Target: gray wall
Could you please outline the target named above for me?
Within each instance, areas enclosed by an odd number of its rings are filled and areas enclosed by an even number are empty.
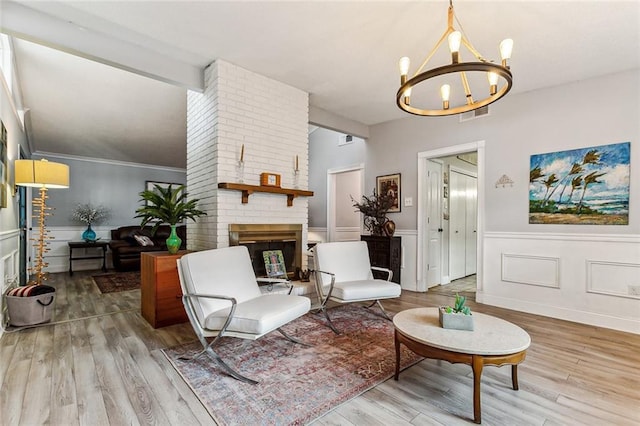
[[[136,209],[140,206],[139,199],[139,193],[145,189],[145,181],[152,181],[178,183],[182,184],[186,183],[186,172],[179,169],[162,168],[130,163],[120,163],[98,160],[80,159],[50,155],[43,158],[69,165],[70,185],[68,189],[50,189],[47,204],[55,209],[52,217],[47,218],[47,226],[64,226],[83,225],[71,218],[72,212],[78,203],[90,203],[94,205],[103,205],[110,210],[110,217],[100,223],[101,226],[110,225],[114,227],[140,224],[139,219],[134,219]],[[37,191],[33,190],[34,197],[38,195]],[[36,159],[44,157],[34,155]]]
[[[356,137],[352,144],[340,146],[338,144],[341,133],[319,127],[309,135],[309,190],[314,191],[314,196],[309,198],[309,227],[316,227],[323,228],[327,226],[327,171],[333,169],[339,169],[364,163],[366,146],[364,140]],[[375,186],[375,178],[365,182],[365,194],[370,193]]]
[[[485,190],[485,230],[497,232],[562,232],[632,234],[640,234],[640,165],[640,150],[638,144],[640,133],[640,69],[629,71],[527,93],[510,94],[490,107],[490,116],[460,123],[458,116],[434,118],[426,117],[410,117],[373,126],[367,143],[366,182],[372,182],[376,175],[398,172],[402,172],[402,198],[410,196],[417,200],[417,153],[435,149],[484,140],[486,149],[486,178],[484,186],[478,190]],[[536,154],[623,142],[631,141],[630,222],[627,226],[568,225],[528,225],[528,189],[530,156]],[[401,213],[394,215],[394,220],[400,229],[417,229],[417,209],[403,209]],[[515,182],[513,188],[497,190],[494,183],[505,173]]]

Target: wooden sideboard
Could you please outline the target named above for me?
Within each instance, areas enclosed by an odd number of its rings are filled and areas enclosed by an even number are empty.
[[[188,321],[182,300],[182,293],[179,280],[176,260],[189,251],[181,251],[176,254],[170,254],[166,252],[141,252],[141,307],[142,315],[153,327],[157,328]]]
[[[401,260],[401,237],[371,236],[373,235],[361,235],[361,240],[367,242],[370,260],[372,266],[381,267],[389,269],[393,271],[392,281],[396,283],[400,284]],[[374,272],[374,278],[386,278],[386,274],[379,276]]]

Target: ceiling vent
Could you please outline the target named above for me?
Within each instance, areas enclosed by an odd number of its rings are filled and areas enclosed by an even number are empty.
[[[475,110],[460,114],[460,122],[463,122],[490,115],[489,114],[489,105],[486,105],[486,106],[479,108]]]
[[[351,135],[340,135],[339,137],[338,146],[342,146],[346,145],[351,144],[354,142],[354,137]]]

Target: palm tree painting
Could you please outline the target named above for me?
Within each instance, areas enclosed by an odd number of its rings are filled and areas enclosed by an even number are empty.
[[[530,159],[529,214],[529,224],[585,224],[608,225],[629,225],[630,158],[630,142],[614,144],[550,153],[532,155]]]

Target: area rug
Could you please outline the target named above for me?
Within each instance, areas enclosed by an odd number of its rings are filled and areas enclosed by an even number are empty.
[[[102,293],[108,293],[125,291],[139,289],[140,287],[141,280],[139,271],[129,271],[131,272],[108,273],[96,275],[93,275],[92,278]]]
[[[330,310],[331,319],[342,334],[337,336],[326,326],[324,317],[309,313],[282,328],[288,333],[314,346],[308,347],[290,342],[277,332],[273,332],[256,341],[224,338],[216,349],[220,356],[244,375],[258,381],[257,385],[245,384],[226,375],[217,364],[205,355],[194,361],[183,361],[176,359],[183,354],[191,355],[202,349],[198,341],[162,350],[164,354],[202,402],[218,425],[300,425],[308,423],[393,376],[395,369],[394,328],[391,322],[358,305],[346,305]],[[401,368],[407,368],[422,359],[402,345]]]

